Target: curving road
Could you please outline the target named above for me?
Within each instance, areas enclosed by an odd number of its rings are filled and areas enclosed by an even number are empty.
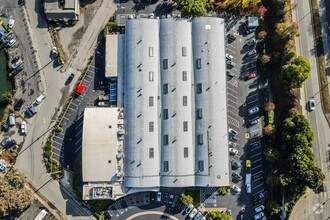
[[[151,215],[155,216],[159,216],[159,218],[160,220],[162,216],[166,216],[166,217],[171,219],[174,220],[179,220],[179,219],[173,216],[163,212],[157,211],[147,211],[143,212],[137,213],[127,218],[127,220],[132,220],[137,219],[135,220],[141,219],[145,219],[143,218],[139,218],[137,217],[142,217],[146,216],[145,220],[146,219],[154,219],[156,218],[149,216]]]

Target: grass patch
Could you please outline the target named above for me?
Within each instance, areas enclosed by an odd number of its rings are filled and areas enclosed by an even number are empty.
[[[273,111],[269,111],[267,112],[268,120],[268,124],[273,124],[274,122],[274,120],[273,115],[274,115]]]
[[[102,215],[104,210],[106,210],[109,206],[113,204],[113,201],[109,200],[92,200],[87,202],[89,203],[89,204],[93,212],[98,216]]]

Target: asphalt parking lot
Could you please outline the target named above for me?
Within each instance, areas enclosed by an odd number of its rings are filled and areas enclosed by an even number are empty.
[[[61,124],[63,131],[60,133],[56,133],[53,139],[53,158],[61,162],[62,166],[67,169],[73,171],[74,167],[74,162],[75,160],[81,152],[82,140],[83,118],[84,111],[85,107],[94,106],[99,96],[103,96],[106,94],[104,88],[100,88],[98,84],[99,80],[104,80],[104,50],[103,41],[101,41],[101,45],[92,62],[88,70],[88,73],[82,82],[86,85],[84,93],[81,95],[76,95],[70,105],[68,110],[65,115]],[[70,69],[67,73],[68,78],[70,74]]]
[[[257,55],[246,56],[247,53],[255,49],[255,45],[246,46],[246,42],[254,39],[254,32],[246,35],[244,25],[246,18],[242,18],[226,15],[224,12],[220,17],[226,17],[226,35],[231,34],[237,39],[229,40],[227,44],[226,51],[234,65],[226,67],[228,71],[236,76],[227,78],[228,127],[238,132],[235,150],[236,148],[239,152],[236,155],[230,154],[230,160],[234,160],[240,162],[243,167],[236,169],[232,167],[233,172],[237,173],[242,177],[241,181],[233,178],[231,181],[241,189],[240,193],[234,193],[224,196],[219,196],[216,190],[207,189],[208,192],[203,192],[203,200],[206,208],[217,207],[231,209],[233,219],[241,219],[242,214],[244,219],[253,219],[254,211],[253,196],[264,190],[264,184],[262,160],[262,120],[260,113],[262,110],[262,104],[258,83],[258,73],[255,78],[247,79],[248,75],[256,72]],[[251,173],[251,193],[247,193],[245,188],[246,170],[246,160],[251,160],[251,169],[247,172]],[[251,115],[247,111],[254,107],[259,107],[259,112]],[[250,125],[250,121],[259,119],[255,125]],[[251,144],[260,143],[252,149]],[[260,200],[257,205],[262,205],[263,200]]]
[[[151,216],[152,212],[156,212],[168,214],[178,219],[187,219],[188,213],[184,212],[186,207],[181,202],[178,195],[174,195],[174,197],[172,201],[169,200],[169,193],[167,198],[165,192],[162,192],[161,201],[157,201],[157,192],[144,192],[140,193],[137,193],[123,197],[110,206],[108,208],[105,212],[105,216],[109,219],[127,219],[130,217],[139,213],[142,215],[133,219],[153,219]],[[163,218],[158,215],[154,215],[155,219]],[[166,216],[162,216],[165,218],[167,218]],[[145,212],[145,215],[142,214]]]

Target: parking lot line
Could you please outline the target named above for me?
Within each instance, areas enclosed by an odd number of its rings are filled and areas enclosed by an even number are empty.
[[[63,140],[63,137],[55,136],[53,137],[55,138],[59,138],[57,139]]]
[[[254,161],[252,161],[252,164],[257,162],[261,161],[261,158],[258,159]]]
[[[256,80],[250,84],[248,85],[251,86],[255,86],[253,85],[257,84],[257,80]]]
[[[89,84],[91,84],[91,81],[88,81],[85,77],[84,82],[85,82],[87,88],[89,85],[87,85],[87,83]],[[87,82],[87,83],[86,82]]]
[[[257,147],[253,149],[249,150],[251,151],[254,151],[260,149],[260,145],[259,147]],[[252,144],[251,143],[251,145],[252,145]]]
[[[54,152],[52,152],[54,156],[55,155],[58,156],[60,159],[61,157],[62,156]]]
[[[248,99],[252,98],[259,95],[258,94],[258,93],[254,93],[256,94],[250,95],[246,98]]]
[[[90,74],[85,74],[87,75],[85,76],[93,79],[95,77],[93,76],[88,75]]]
[[[78,124],[75,128],[75,130],[83,124],[83,119],[80,124]]]
[[[77,144],[78,143],[82,141],[82,137],[80,137],[75,143],[76,146]]]
[[[82,129],[74,136],[76,137],[80,135],[82,131]]]
[[[256,195],[264,191],[263,189],[253,194],[254,195]]]
[[[264,177],[260,177],[260,178],[254,180],[251,182],[256,182],[262,179]]]
[[[71,104],[77,107],[79,107],[79,105],[78,105],[73,102],[71,102]]]
[[[237,97],[229,93],[226,94],[233,97],[236,99],[237,99]]]
[[[246,103],[249,104],[250,104],[260,101],[257,99],[254,100],[249,102]]]
[[[253,189],[255,189],[263,185],[263,183],[260,184],[252,188]]]
[[[69,118],[68,118],[64,116],[63,118],[67,120],[68,122],[69,120]]]
[[[67,109],[69,109],[75,112],[77,111],[77,107],[76,109],[71,108],[71,106]]]
[[[239,93],[235,90],[229,87],[226,88],[233,92],[237,94]],[[228,92],[227,94],[229,94]]]
[[[92,68],[98,70],[98,68],[92,65],[91,64],[90,69]]]
[[[260,165],[253,167],[250,169],[252,170],[262,167],[261,163]]]
[[[237,103],[234,101],[230,99],[228,99],[228,102],[230,102],[234,104],[234,106],[233,106],[228,103],[227,102],[228,106],[234,107],[233,108],[237,109]]]
[[[262,173],[262,171],[260,171],[258,172],[254,173],[256,174],[252,174],[252,176],[255,175]]]
[[[229,46],[235,49],[237,48],[232,44],[227,44],[227,46]],[[228,49],[229,49],[229,47],[225,48]]]
[[[53,139],[53,142],[58,144],[58,145],[62,146],[62,143],[58,142]]]
[[[227,108],[227,112],[229,112],[235,115],[237,115],[237,112],[234,112],[228,109]]]
[[[252,156],[250,157],[252,158],[258,156],[262,153],[260,152],[256,154]]]

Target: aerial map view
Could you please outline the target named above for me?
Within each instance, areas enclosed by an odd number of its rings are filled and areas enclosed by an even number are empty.
[[[0,0],[0,220],[155,220],[159,219],[190,220],[330,220],[330,0]]]

